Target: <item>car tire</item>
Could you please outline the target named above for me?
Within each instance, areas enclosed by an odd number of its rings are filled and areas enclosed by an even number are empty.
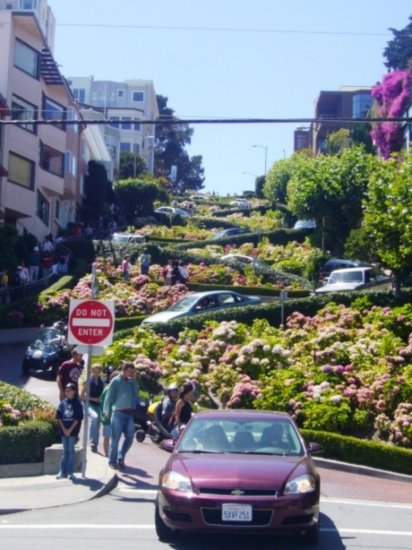
[[[137,441],[137,442],[142,443],[145,439],[146,434],[144,430],[139,428],[138,428],[135,433],[135,437]]]
[[[178,532],[168,527],[163,521],[160,515],[159,506],[156,502],[155,511],[155,528],[159,541],[164,542],[171,542],[175,540],[178,534]]]
[[[30,370],[30,362],[26,359],[28,358],[24,358],[22,365],[22,371],[23,375],[27,376],[29,374]]]
[[[307,529],[303,536],[304,538],[304,542],[308,545],[316,545],[319,541],[319,522],[317,522],[316,525],[312,526],[311,528]]]

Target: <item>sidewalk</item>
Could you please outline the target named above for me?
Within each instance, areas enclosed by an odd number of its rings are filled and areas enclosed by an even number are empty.
[[[79,471],[75,475],[76,479],[72,481],[65,479],[56,479],[56,475],[45,475],[25,477],[0,478],[0,515],[22,511],[74,504],[97,498],[111,491],[117,484],[118,479],[115,472],[109,468],[107,458],[97,453],[87,452],[87,467],[84,479]]]

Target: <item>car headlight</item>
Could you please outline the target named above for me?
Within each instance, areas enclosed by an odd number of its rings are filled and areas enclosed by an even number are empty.
[[[162,488],[168,489],[185,493],[191,493],[192,491],[191,479],[176,472],[171,471],[165,473],[162,478],[161,484]]]
[[[303,494],[314,491],[316,486],[315,480],[313,476],[308,474],[303,475],[298,477],[291,480],[286,484],[284,492],[285,495]]]

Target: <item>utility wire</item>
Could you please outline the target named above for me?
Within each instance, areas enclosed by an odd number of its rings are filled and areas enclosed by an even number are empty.
[[[192,125],[201,124],[290,124],[311,124],[334,123],[356,124],[385,123],[399,123],[412,124],[412,117],[402,117],[340,118],[336,117],[326,118],[200,118],[178,119],[171,117],[143,120],[138,120],[138,124],[151,125],[190,124]],[[0,126],[29,124],[38,125],[73,125],[78,124],[89,125],[121,125],[122,121],[114,121],[109,119],[93,120],[82,119],[78,120],[54,119],[47,120],[31,119],[0,119]]]
[[[314,35],[370,36],[385,37],[392,36],[388,33],[368,32],[344,31],[331,31],[292,29],[251,28],[245,27],[198,27],[163,25],[142,25],[120,24],[77,23],[60,23],[56,26],[69,27],[100,28],[107,29],[107,28],[151,30],[182,31],[211,32],[253,33],[286,34]]]

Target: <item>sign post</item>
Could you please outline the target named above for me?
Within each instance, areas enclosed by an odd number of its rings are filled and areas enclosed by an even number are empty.
[[[114,302],[109,300],[103,301],[95,300],[95,286],[92,279],[93,299],[85,300],[71,299],[70,303],[68,333],[68,343],[76,345],[87,345],[88,351],[87,355],[86,376],[86,391],[85,410],[83,430],[83,447],[82,470],[82,476],[85,477],[87,461],[88,427],[88,413],[90,397],[89,379],[91,372],[91,359],[94,345],[99,347],[108,345],[112,343],[113,330],[114,326]]]

